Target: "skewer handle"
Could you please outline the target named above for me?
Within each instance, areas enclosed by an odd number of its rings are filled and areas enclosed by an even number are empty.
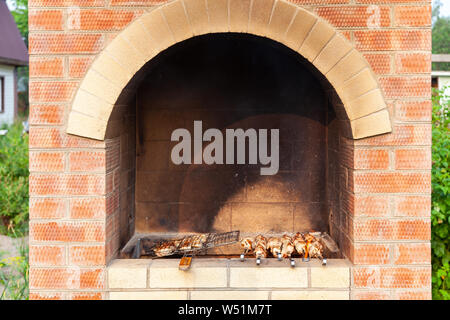
[[[282,256],[281,253],[278,253],[277,256],[278,261],[281,261],[282,260]]]
[[[295,261],[292,257],[290,261],[290,266],[293,267],[295,267],[296,266]]]
[[[179,270],[184,271],[186,271],[190,269],[192,261],[193,255],[184,255],[181,259],[179,263]]]
[[[245,258],[245,254],[243,252],[240,256],[240,261],[242,261],[243,262]]]
[[[261,258],[258,257],[256,260],[256,265],[258,265],[258,267],[261,263]]]
[[[327,260],[328,259],[324,258],[322,260],[322,265],[325,266],[327,265]]]

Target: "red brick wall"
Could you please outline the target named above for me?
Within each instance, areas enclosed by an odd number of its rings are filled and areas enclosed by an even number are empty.
[[[65,126],[72,99],[81,80],[98,53],[127,25],[152,7],[166,1],[88,0],[29,0],[30,27],[29,44],[30,52],[30,287],[32,299],[48,298],[59,299],[105,298],[105,266],[118,250],[119,227],[126,210],[122,198],[134,192],[124,177],[133,169],[120,167],[130,149],[123,144],[131,137],[124,128],[104,141],[96,141],[65,134]],[[298,0],[293,1],[327,20],[345,35],[366,57],[378,79],[390,109],[394,129],[391,134],[355,141],[341,137],[335,149],[345,153],[345,145],[351,146],[350,161],[339,169],[339,180],[345,191],[336,205],[339,215],[339,225],[346,235],[340,244],[354,265],[352,275],[352,297],[356,299],[405,299],[430,298],[431,271],[430,264],[430,163],[431,128],[430,77],[431,22],[430,0]],[[379,12],[379,25],[370,19],[372,12]]]

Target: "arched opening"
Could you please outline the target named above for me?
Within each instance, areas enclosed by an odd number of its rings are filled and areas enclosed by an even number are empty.
[[[108,257],[114,257],[118,249],[139,229],[146,231],[145,221],[141,224],[136,204],[143,205],[134,199],[142,199],[136,157],[145,153],[145,125],[141,124],[140,92],[149,93],[152,87],[142,87],[157,61],[178,47],[196,43],[203,37],[240,36],[250,34],[269,44],[263,51],[277,46],[281,50],[291,50],[290,55],[296,58],[294,70],[300,65],[314,77],[303,81],[303,85],[287,83],[277,87],[279,100],[291,106],[298,98],[298,94],[288,94],[287,90],[297,87],[297,92],[313,93],[317,87],[311,87],[311,92],[303,90],[318,82],[323,90],[312,101],[323,99],[327,105],[333,104],[334,110],[326,106],[326,112],[315,112],[315,117],[320,116],[320,122],[305,111],[290,117],[298,120],[302,118],[313,126],[326,122],[326,129],[316,129],[326,144],[312,144],[311,149],[319,148],[320,158],[319,163],[326,159],[326,164],[321,167],[325,180],[318,179],[320,175],[308,174],[319,183],[301,180],[301,186],[309,184],[305,191],[321,199],[314,202],[319,209],[306,208],[303,212],[320,212],[306,216],[315,217],[320,229],[324,226],[338,243],[345,255],[351,258],[351,225],[348,210],[352,206],[353,140],[391,132],[390,118],[382,93],[368,63],[352,44],[328,23],[310,12],[284,0],[224,1],[174,0],[143,15],[120,33],[98,56],[82,81],[73,101],[67,124],[67,133],[98,140],[107,140],[107,152],[112,160],[120,149],[120,163],[106,163],[106,171],[112,170],[106,178],[113,181],[112,193],[106,197],[114,200],[120,193],[120,210],[106,219],[108,235]],[[226,212],[228,199],[240,194],[237,190],[243,190],[246,197],[250,182],[257,181],[257,190],[266,189],[259,196],[265,200],[282,193],[282,199],[302,188],[290,173],[284,181],[273,180],[278,175],[253,180],[246,176],[244,183],[229,191],[219,188],[222,198],[213,194],[208,196],[219,199],[197,210],[192,205],[180,210],[185,190],[189,192],[188,203],[200,203],[192,197],[198,184],[179,181],[181,175],[164,175],[147,182],[157,186],[174,184],[180,188],[173,193],[169,190],[160,189],[160,193],[166,197],[165,208],[159,207],[152,211],[166,211],[168,216],[178,216],[169,227],[180,232],[180,221],[198,231],[215,227],[223,207]],[[264,124],[264,118],[272,119],[265,126],[274,125],[273,114],[277,116],[278,125],[285,130],[289,127],[280,119],[290,111],[288,106],[281,112],[270,109],[264,114],[255,106],[249,114],[231,112],[208,117],[209,123],[217,123],[213,119],[220,119],[221,130],[251,124],[249,118]],[[238,80],[230,86],[236,93],[229,96],[241,97],[242,101],[236,102],[236,98],[218,101],[246,107],[248,98],[241,91],[248,86],[236,86],[244,81],[258,83],[263,79],[273,84],[261,70],[268,67],[252,70],[252,63],[248,64],[230,63],[233,67],[240,65]],[[194,90],[187,92],[182,88],[190,88],[186,83],[199,83],[198,79],[193,78],[170,90],[169,97],[186,94],[185,99],[172,98],[171,103],[195,102]],[[209,170],[201,170],[201,166],[195,165],[186,170],[189,181]],[[265,86],[258,96],[267,97],[266,103],[272,101],[276,87]],[[195,219],[201,212],[208,212],[210,219],[205,223]],[[193,63],[185,68],[188,74],[195,74],[198,70]],[[211,60],[211,53],[197,63],[200,67]],[[292,225],[294,230],[294,210],[282,208],[278,212],[292,212]],[[167,235],[167,222],[161,219],[151,226],[165,225]],[[241,51],[229,52],[228,58],[237,58]],[[307,162],[315,163],[310,156],[314,153],[305,151]],[[203,79],[205,91],[214,83]],[[292,71],[278,58],[280,68]],[[263,221],[258,218],[241,218],[243,227],[244,220]],[[238,221],[230,212],[231,226]],[[217,188],[206,188],[205,197]],[[280,202],[292,206],[294,202],[287,199]],[[311,135],[304,139],[306,144],[314,140]],[[172,194],[179,194],[175,202],[168,196]],[[260,77],[248,76],[249,70]],[[149,225],[150,215],[143,215]],[[213,63],[212,70],[221,69]],[[275,192],[272,188],[279,185],[280,189]],[[184,220],[179,218],[180,212],[184,213]],[[275,228],[263,224],[269,231]],[[157,120],[157,124],[161,126],[163,119]],[[301,159],[298,153],[292,159]],[[208,177],[214,182],[221,179]],[[249,60],[244,54],[240,59]],[[196,223],[184,223],[193,219]],[[222,70],[228,72],[236,68]],[[120,139],[120,148],[116,145]],[[230,62],[223,62],[226,67]],[[299,73],[306,74],[303,69]]]
[[[100,140],[104,140],[107,135],[106,129],[114,119],[113,114],[128,91],[133,89],[133,82],[144,65],[164,50],[177,43],[196,36],[214,33],[225,33],[234,32],[251,34],[272,39],[299,53],[314,65],[329,81],[342,101],[343,111],[350,121],[351,135],[354,139],[358,139],[391,132],[390,119],[382,93],[368,63],[346,38],[325,21],[306,10],[283,0],[239,1],[209,0],[205,2],[197,0],[175,0],[144,15],[135,21],[117,36],[96,59],[82,82],[74,99],[68,120],[67,133]]]
[[[122,99],[108,128],[108,138],[121,137],[121,186],[120,241],[122,247],[134,234],[163,237],[195,232],[220,232],[240,230],[243,235],[250,235],[305,231],[321,231],[332,235],[336,242],[341,242],[338,215],[340,167],[343,163],[339,151],[339,136],[351,137],[350,122],[345,117],[342,105],[327,80],[312,64],[292,50],[272,40],[247,34],[221,33],[195,37],[177,44],[164,51],[145,65],[126,89],[135,93]],[[261,175],[261,168],[269,166],[257,160],[256,164],[250,163],[250,141],[246,139],[244,164],[237,164],[237,146],[233,149],[235,154],[233,163],[227,163],[227,129],[262,130],[279,129],[279,148],[271,150],[271,138],[267,142],[268,151],[280,155],[275,174]],[[223,136],[222,164],[205,164],[205,149],[210,142],[203,140],[199,165],[195,163],[195,137],[194,121],[201,121],[202,134],[209,129],[218,129]],[[173,132],[181,127],[188,130],[192,139],[190,163],[177,165],[172,158],[172,149],[180,143],[171,139]],[[230,248],[228,254],[237,254],[236,248]]]

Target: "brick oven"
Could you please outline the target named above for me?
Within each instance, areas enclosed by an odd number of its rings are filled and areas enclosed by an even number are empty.
[[[175,0],[171,1],[85,0],[29,0],[30,89],[30,299],[431,299],[430,233],[431,151],[431,86],[430,82],[431,12],[430,1],[413,0]],[[321,231],[337,249],[324,267],[317,258],[305,263],[296,255],[294,268],[285,260],[266,258],[258,266],[251,256],[240,262],[238,245],[217,248],[195,258],[189,271],[179,271],[177,258],[131,259],[138,238],[177,238],[188,234],[226,232],[239,230],[242,236]],[[247,144],[245,156],[239,158],[239,146],[231,157],[226,133],[237,129],[279,133],[268,140],[270,155],[279,154],[274,171],[261,175],[269,163],[250,160],[264,146]],[[179,140],[173,138],[176,130],[182,128],[190,134],[188,162],[175,163],[172,156]],[[202,135],[209,129],[222,139],[224,147],[214,149],[214,163],[204,159],[210,139]]]

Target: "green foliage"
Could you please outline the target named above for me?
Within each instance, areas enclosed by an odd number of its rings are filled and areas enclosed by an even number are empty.
[[[450,54],[450,17],[444,17],[440,15],[440,8],[442,4],[440,0],[436,0],[433,2],[432,19],[432,54]],[[450,63],[432,63],[432,70],[449,71],[450,69]]]
[[[432,255],[433,275],[432,279],[433,283],[433,299],[446,300],[450,300],[450,228],[450,200],[449,193],[450,189],[449,160],[450,146],[449,123],[449,111],[450,97],[443,96],[443,91],[435,91],[433,98],[433,115],[432,119],[433,127],[432,135],[433,139],[432,154],[432,211],[431,215],[432,231]]]
[[[11,13],[15,20],[17,26],[24,40],[28,47],[28,0],[14,0],[12,1],[14,9],[12,9]]]
[[[6,233],[13,236],[10,231],[16,229],[21,232],[26,232],[28,219],[28,134],[22,134],[23,128],[21,124],[17,123],[8,127],[8,133],[4,136],[0,136],[0,233]]]
[[[19,255],[15,257],[10,257],[2,259],[0,258],[0,300],[28,300],[29,296],[28,282],[29,276],[29,262],[28,245],[22,238],[22,242],[19,244],[18,249]],[[12,233],[17,237],[22,235],[15,233],[14,229],[12,229]]]

